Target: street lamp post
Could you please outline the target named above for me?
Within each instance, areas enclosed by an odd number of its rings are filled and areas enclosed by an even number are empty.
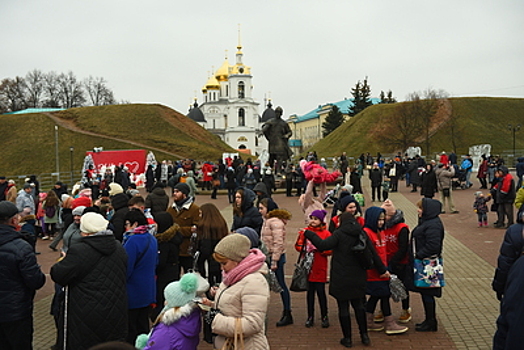
[[[508,124],[508,130],[512,131],[513,145],[513,163],[515,163],[516,144],[516,132],[520,130],[521,126],[522,125],[518,124],[514,126],[512,124]]]
[[[55,130],[55,152],[56,168],[57,180],[60,181],[60,176],[59,157],[59,152],[58,133],[58,126],[56,125],[54,126]]]
[[[70,163],[71,181],[71,186],[70,188],[72,189],[74,185],[74,179],[73,181],[74,174],[74,170],[73,157],[74,147],[70,146]]]

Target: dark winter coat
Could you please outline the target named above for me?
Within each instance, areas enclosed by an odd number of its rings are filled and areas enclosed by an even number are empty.
[[[323,240],[312,231],[306,230],[304,234],[320,251],[333,250],[330,273],[329,294],[338,300],[347,300],[364,297],[366,290],[367,272],[361,266],[357,258],[351,249],[355,244],[361,232],[362,228],[354,219],[346,220],[335,230],[331,236]],[[372,249],[374,265],[380,274],[385,273],[386,269],[380,260],[374,249]],[[372,243],[367,239],[368,246],[372,247]]]
[[[508,271],[509,272],[504,297],[502,301],[500,315],[497,320],[497,329],[493,341],[493,350],[514,350],[521,349],[524,342],[524,311],[524,300],[522,297],[522,292],[524,289],[524,257],[519,257]]]
[[[70,247],[65,258],[52,266],[50,274],[53,280],[60,285],[67,287],[68,298],[67,305],[67,349],[87,349],[94,345],[108,341],[124,341],[127,334],[127,302],[126,279],[127,256],[123,247],[114,237],[110,231],[103,231],[96,234],[82,238],[79,242]],[[61,349],[62,342],[58,342]]]
[[[412,183],[414,185],[420,185],[420,181],[419,170],[418,171],[419,166],[417,160],[413,160],[409,163],[407,172],[410,174],[410,183]]]
[[[422,216],[419,220],[419,225],[413,229],[410,244],[411,249],[410,256],[410,263],[408,269],[411,273],[407,273],[408,281],[406,284],[410,290],[423,294],[432,295],[436,297],[441,297],[442,292],[442,288],[416,288],[414,285],[413,258],[422,259],[431,257],[436,255],[441,256],[443,247],[444,231],[444,226],[439,216],[442,209],[442,204],[440,201],[428,198],[422,198]],[[413,241],[415,249],[413,252]]]
[[[382,170],[378,168],[373,168],[375,169],[371,169],[369,173],[369,177],[371,182],[371,186],[374,187],[380,187],[382,183],[383,173],[382,175]]]
[[[524,227],[524,223],[520,223],[512,225],[508,228],[505,234],[504,239],[501,245],[494,277],[492,284],[492,288],[496,292],[499,299],[504,295],[507,281],[510,270],[515,262],[521,255],[524,248],[524,239],[522,235]]]
[[[151,208],[151,213],[153,214],[159,212],[166,211],[168,207],[169,203],[169,198],[165,191],[165,189],[161,187],[155,187],[152,191],[147,197],[145,201],[145,208]]]
[[[45,276],[40,269],[35,257],[33,246],[23,239],[22,235],[11,226],[0,223],[0,322],[8,322],[15,321],[30,317],[33,312],[33,301],[36,290],[41,288],[45,282]]]
[[[438,190],[437,179],[435,171],[432,168],[430,171],[426,171],[421,174],[421,195],[425,197],[432,198]]]
[[[123,234],[125,230],[124,225],[124,218],[129,210],[128,206],[128,202],[130,198],[124,193],[120,193],[110,197],[111,203],[114,210],[114,213],[110,221],[113,226],[113,234],[117,240],[122,241],[123,237]]]
[[[242,188],[244,192],[244,196],[243,201],[241,206],[242,216],[233,215],[233,223],[230,231],[235,231],[237,228],[246,227],[246,226],[255,229],[260,237],[261,228],[262,228],[263,219],[258,209],[254,206],[254,202],[256,198],[256,193],[246,188]]]

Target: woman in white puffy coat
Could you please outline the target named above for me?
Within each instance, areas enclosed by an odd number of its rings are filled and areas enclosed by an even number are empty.
[[[230,234],[222,239],[215,248],[214,258],[219,262],[223,271],[223,279],[219,287],[211,288],[211,293],[214,297],[214,303],[204,298],[203,303],[220,311],[212,319],[212,331],[217,335],[214,340],[215,349],[221,349],[227,339],[234,337],[238,318],[240,320],[245,349],[256,350],[265,350],[270,348],[265,333],[265,320],[270,298],[269,289],[265,276],[268,272],[264,254],[258,249],[250,249],[252,243],[246,236],[239,234]]]

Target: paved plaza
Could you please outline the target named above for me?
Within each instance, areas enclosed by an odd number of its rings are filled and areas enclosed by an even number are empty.
[[[477,349],[490,349],[498,311],[498,302],[490,286],[498,252],[505,230],[477,227],[476,215],[472,209],[474,194],[480,186],[476,183],[471,189],[453,191],[453,197],[459,214],[441,214],[446,231],[444,246],[445,271],[447,284],[443,291],[443,297],[437,300],[437,314],[439,321],[439,331],[434,333],[416,333],[414,324],[423,321],[423,312],[419,294],[411,293],[413,319],[407,324],[409,331],[403,335],[388,336],[383,332],[370,332],[371,346],[365,347],[360,344],[358,330],[352,315],[353,340],[355,349],[452,349],[466,350]],[[306,306],[305,293],[291,293],[294,324],[278,328],[274,325],[281,317],[282,306],[279,295],[272,293],[268,316],[267,334],[272,350],[343,349],[339,342],[342,335],[338,322],[336,301],[328,296],[330,325],[327,329],[320,328],[319,310],[314,328],[305,328]],[[55,340],[56,334],[53,320],[49,312],[53,289],[53,283],[49,277],[49,270],[59,255],[48,248],[49,241],[38,241],[38,250],[43,253],[37,257],[49,279],[42,290],[38,291],[35,303],[35,326],[34,349],[39,350],[48,350]],[[287,252],[286,277],[289,285],[297,253],[294,248],[297,231],[304,226],[302,211],[297,203],[297,197],[287,197],[280,192],[273,196],[280,207],[287,209],[294,215],[287,227]],[[403,210],[407,222],[412,229],[417,223],[416,202],[422,197],[417,193],[411,193],[402,182],[398,192],[389,194],[397,209]],[[217,200],[211,200],[209,194],[197,195],[197,205],[212,201],[220,209],[228,222],[232,222],[232,211],[225,194],[220,194]],[[364,177],[363,184],[366,194],[366,207],[372,205],[369,196],[369,181]],[[401,310],[400,303],[392,303],[393,314],[396,318]],[[198,350],[212,350],[211,345],[201,341]],[[496,220],[496,213],[489,213],[490,224]]]

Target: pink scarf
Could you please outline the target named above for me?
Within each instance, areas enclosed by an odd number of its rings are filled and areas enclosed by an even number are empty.
[[[266,257],[261,250],[255,248],[250,250],[249,255],[239,262],[237,266],[228,272],[223,272],[223,282],[226,286],[230,286],[236,283],[241,280],[248,275],[255,272],[259,270],[264,263],[265,263]]]

